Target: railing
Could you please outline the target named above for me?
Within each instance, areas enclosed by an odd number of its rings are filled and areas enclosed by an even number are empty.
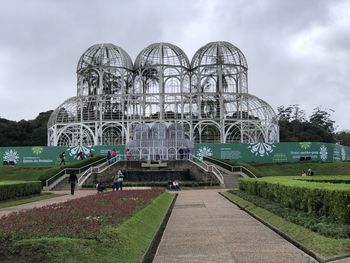
[[[112,166],[118,163],[119,161],[124,160],[124,155],[118,155],[112,158],[111,158],[104,162],[100,165],[96,167],[91,167],[81,175],[78,179],[78,186],[82,186],[89,177],[94,173],[99,174],[106,170]]]
[[[218,168],[212,165],[209,166],[209,171],[210,169],[212,173],[217,177],[221,184],[224,184],[224,178],[222,174],[218,169]]]
[[[171,160],[188,160],[189,158],[190,153],[185,153],[181,154],[177,153],[169,153],[165,152],[165,153],[156,154],[152,153],[141,153],[130,156],[130,160],[143,161],[147,161],[149,160],[154,161],[160,160],[164,161]],[[125,156],[124,157],[126,160]]]
[[[105,162],[106,158],[102,158],[92,163],[90,163],[86,165],[79,168],[65,168],[48,179],[46,181],[45,186],[48,187],[57,180],[61,177],[72,172],[79,174],[87,170],[91,167],[102,162]]]
[[[191,154],[189,154],[189,161],[193,163],[202,169],[207,172],[210,172],[214,174],[218,180],[219,180],[220,184],[224,184],[224,178],[220,171],[215,167],[216,166],[206,164],[204,161],[197,157]]]
[[[204,160],[210,162],[219,166],[223,168],[232,172],[239,172],[245,174],[249,177],[252,177],[257,178],[257,176],[251,171],[245,167],[243,166],[234,166],[220,160],[209,157],[204,157]]]
[[[209,170],[209,165],[204,162],[199,158],[194,155],[190,154],[189,153],[189,158],[188,160],[190,161],[201,168],[208,172]]]

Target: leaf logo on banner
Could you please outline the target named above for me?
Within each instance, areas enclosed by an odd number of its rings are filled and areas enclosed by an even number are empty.
[[[207,146],[203,146],[199,148],[197,152],[197,157],[201,160],[203,160],[203,157],[212,156],[213,156],[213,152],[212,152],[211,148],[210,148]]]
[[[256,143],[254,144],[250,144],[248,147],[252,153],[256,156],[258,156],[262,157],[266,155],[267,156],[273,152],[273,147],[274,149],[275,145],[266,143]]]
[[[346,152],[344,147],[342,147],[341,151],[341,155],[342,161],[345,161],[346,159]]]
[[[12,162],[14,162],[16,164],[18,162],[19,158],[18,152],[12,149],[5,151],[4,155],[3,156],[3,161]]]
[[[327,147],[325,145],[321,145],[320,148],[320,157],[322,161],[326,161],[328,156],[328,154]]]
[[[32,148],[32,153],[36,155],[38,155],[42,153],[43,151],[43,147],[37,146],[33,147]]]

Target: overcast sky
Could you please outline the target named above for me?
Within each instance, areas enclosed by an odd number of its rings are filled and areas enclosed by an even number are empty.
[[[83,0],[13,0],[2,2],[0,18],[0,117],[12,120],[33,119],[41,112],[54,109],[68,98],[76,95],[76,66],[81,54],[94,43],[113,43],[127,51],[133,60],[142,49],[154,42],[169,42],[182,48],[191,60],[197,49],[209,42],[216,41],[228,41],[242,50],[248,61],[248,82],[249,92],[268,102],[275,110],[281,105],[299,104],[309,115],[315,107],[321,106],[335,111],[332,116],[339,130],[350,128],[350,1],[310,0],[252,0],[204,0],[200,1],[178,0],[169,1],[161,0],[93,1]]]

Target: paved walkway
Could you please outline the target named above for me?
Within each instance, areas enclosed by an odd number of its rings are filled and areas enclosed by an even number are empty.
[[[227,263],[256,262],[263,263],[286,262],[297,263],[318,262],[296,247],[234,205],[217,193],[217,190],[190,190],[180,192],[164,233],[153,262],[157,263],[178,262],[223,262]]]

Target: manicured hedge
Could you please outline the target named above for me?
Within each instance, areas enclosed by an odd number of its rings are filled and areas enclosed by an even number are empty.
[[[42,189],[41,182],[39,181],[26,182],[16,181],[10,181],[8,182],[1,182],[0,185],[0,200],[4,200],[25,196],[36,194],[40,194]]]
[[[300,177],[268,177],[257,179],[245,178],[240,180],[240,189],[273,201],[278,202],[287,207],[300,210],[320,216],[326,216],[343,223],[350,224],[350,188],[348,184],[338,184],[315,182],[311,182],[300,180]]]

